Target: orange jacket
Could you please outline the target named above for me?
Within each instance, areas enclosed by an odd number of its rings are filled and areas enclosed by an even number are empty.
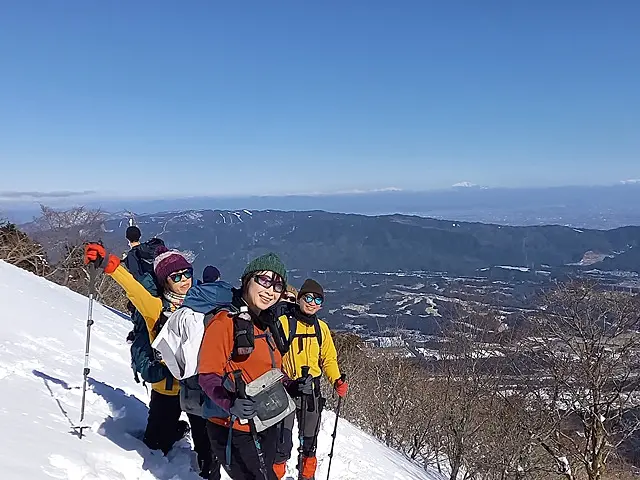
[[[231,359],[234,343],[234,333],[233,320],[225,310],[216,315],[206,329],[200,349],[199,370],[201,385],[206,381],[207,376],[214,375],[223,379],[226,374],[232,375],[233,371],[240,370],[244,381],[249,383],[273,368],[282,369],[282,357],[271,338],[271,346],[266,338],[257,336],[266,333],[254,324],[254,331],[255,339],[253,352],[248,356],[240,358],[235,361]],[[224,418],[212,417],[209,421],[229,428],[231,421],[230,417]],[[241,424],[236,420],[232,428],[242,431],[250,432],[249,424]],[[215,394],[215,399],[208,391],[207,393],[214,401],[227,410],[230,404],[230,399],[226,405],[220,405],[220,396]],[[216,391],[220,392],[223,387],[219,386]]]

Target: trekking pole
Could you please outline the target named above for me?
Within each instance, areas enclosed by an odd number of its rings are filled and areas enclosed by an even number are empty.
[[[94,323],[93,318],[93,306],[96,293],[95,283],[96,281],[98,270],[95,264],[93,262],[88,264],[89,278],[89,303],[87,321],[85,352],[83,375],[83,389],[81,403],[80,424],[83,422],[85,413],[85,406],[87,382],[90,371],[89,364],[89,359],[90,339],[91,327]],[[83,430],[84,429],[89,427],[81,425],[77,427],[79,431],[79,438],[82,438]]]
[[[298,464],[298,476],[299,480],[302,479],[303,462],[304,444],[304,434],[306,422],[306,413],[307,409],[306,400],[306,394],[301,397],[301,420],[298,426],[299,433]],[[301,369],[301,378],[306,379],[309,374],[310,366],[303,366]]]
[[[260,469],[264,480],[269,480],[269,475],[268,475],[263,453],[253,419],[248,419],[250,430],[255,446],[259,461]],[[246,386],[244,381],[242,378],[242,372],[239,370],[235,370],[233,374],[237,393],[239,398],[243,399],[247,399],[246,390]]]
[[[338,397],[338,403],[336,408],[335,417],[335,422],[333,431],[332,436],[332,442],[331,449],[329,455],[329,462],[327,474],[327,480],[329,480],[330,473],[332,460],[333,456],[335,441],[336,440],[338,423],[340,410],[342,401],[342,397]],[[340,379],[344,382],[346,379],[346,375],[342,374]]]

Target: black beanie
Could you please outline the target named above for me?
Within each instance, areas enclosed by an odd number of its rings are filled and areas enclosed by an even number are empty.
[[[129,226],[126,230],[126,234],[125,234],[128,241],[133,242],[137,242],[139,241],[141,237],[141,233],[138,227],[136,226]]]
[[[202,278],[203,283],[212,283],[216,281],[220,278],[220,273],[219,269],[213,266],[209,265],[204,269],[203,273]]]
[[[308,293],[314,294],[324,298],[324,292],[322,287],[319,283],[312,279],[306,279],[298,293],[298,298],[302,297]]]

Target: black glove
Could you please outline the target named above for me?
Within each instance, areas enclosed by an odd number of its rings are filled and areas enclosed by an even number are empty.
[[[234,402],[230,409],[230,413],[234,416],[240,419],[250,419],[256,416],[256,409],[255,402],[250,399],[243,399],[237,398]]]

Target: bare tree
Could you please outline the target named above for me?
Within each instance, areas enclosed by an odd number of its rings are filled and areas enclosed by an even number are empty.
[[[525,312],[515,328],[505,328],[498,315],[490,311],[457,310],[443,328],[438,353],[431,358],[409,358],[399,349],[378,348],[353,334],[334,335],[341,367],[350,377],[350,394],[341,412],[347,418],[388,445],[427,466],[435,465],[452,480],[545,480],[553,478],[599,480],[633,478],[633,468],[626,463],[640,444],[638,378],[640,363],[639,335],[636,330],[640,310],[637,298],[628,295],[601,291],[591,284],[568,284],[546,295],[541,310]],[[325,385],[325,394],[332,402],[330,386]]]
[[[398,450],[413,459],[422,462],[425,466],[433,464],[444,457],[432,448],[440,425],[437,420],[442,410],[442,390],[438,384],[433,382],[427,370],[414,359],[404,357],[399,350],[385,349],[367,345],[358,335],[348,334],[338,334],[334,336],[339,358],[340,368],[350,376],[350,393],[347,402],[343,403],[342,415],[389,446]],[[325,395],[332,401],[331,391],[326,391]]]
[[[107,215],[100,210],[88,209],[84,207],[76,207],[66,210],[56,210],[41,204],[41,215],[32,223],[33,234],[44,246],[54,262],[51,269],[46,275],[48,279],[82,294],[88,294],[88,274],[83,261],[85,242],[99,240],[104,230],[103,223]],[[110,277],[105,275],[100,277],[97,287],[97,299],[107,305],[125,312],[127,301],[124,292]]]
[[[607,462],[640,427],[637,411],[639,406],[640,336],[637,330],[640,320],[640,304],[636,296],[599,290],[595,284],[586,282],[571,282],[545,295],[540,312],[531,318],[531,334],[525,341],[528,356],[532,370],[529,374],[539,382],[533,390],[539,404],[549,412],[552,422],[547,432],[540,434],[538,440],[555,463],[559,474],[568,480],[578,480],[580,470],[590,480],[600,480],[604,478]]]
[[[66,210],[56,210],[41,204],[41,215],[34,220],[33,224],[34,236],[46,249],[55,265],[47,277],[58,283],[84,293],[87,280],[87,276],[82,263],[84,245],[86,241],[100,239],[102,226],[105,216],[100,210],[91,210],[84,207],[76,207]]]
[[[5,223],[0,226],[0,259],[41,276],[45,275],[49,269],[49,266],[46,253],[42,245],[35,242],[26,234],[18,229],[15,224]]]
[[[368,397],[368,371],[370,371],[370,359],[367,346],[359,335],[347,333],[333,334],[334,341],[338,355],[338,359],[341,371],[347,374],[350,387],[349,395],[346,401],[342,403],[341,415],[360,427],[366,429],[368,425],[368,414],[362,403],[364,398]],[[337,403],[333,390],[333,386],[324,381],[323,386],[323,394],[327,401],[327,407],[335,410]]]

